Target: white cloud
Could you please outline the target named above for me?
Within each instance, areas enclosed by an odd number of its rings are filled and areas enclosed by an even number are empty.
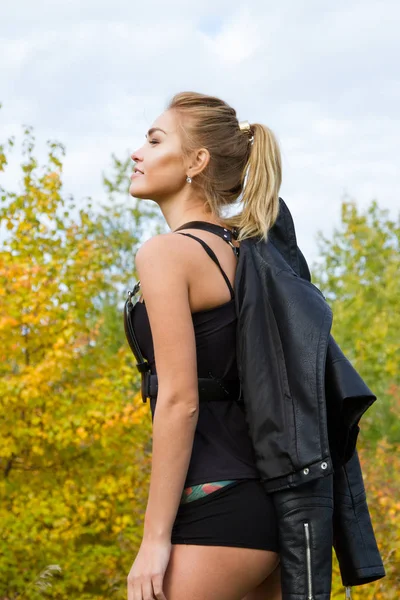
[[[315,232],[322,228],[327,234],[339,219],[340,200],[345,190],[364,204],[375,198],[393,211],[398,210],[399,164],[398,156],[400,88],[397,61],[399,46],[397,28],[400,6],[395,0],[379,1],[338,0],[328,8],[321,0],[269,2],[255,1],[245,7],[221,0],[190,4],[183,0],[137,2],[116,0],[111,5],[93,0],[58,3],[42,0],[33,4],[23,0],[5,3],[0,28],[0,100],[5,106],[0,112],[1,139],[12,132],[19,133],[22,122],[34,125],[38,140],[57,139],[66,144],[65,188],[77,197],[102,197],[101,172],[108,167],[112,151],[121,157],[142,142],[144,133],[175,92],[189,89],[219,95],[235,106],[239,119],[267,123],[276,133],[282,145],[284,172],[282,195],[293,209],[300,241],[308,257],[316,255]],[[1,180],[11,184],[17,174],[14,166]]]
[[[222,63],[236,65],[240,68],[240,64],[243,60],[250,59],[258,49],[262,47],[263,41],[264,33],[256,21],[250,13],[249,7],[241,6],[238,12],[225,22],[217,34],[208,38],[206,43],[210,49]]]

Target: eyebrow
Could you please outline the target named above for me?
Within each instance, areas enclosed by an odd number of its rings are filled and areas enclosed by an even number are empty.
[[[146,138],[151,135],[156,131],[161,131],[165,134],[168,134],[162,129],[157,127],[155,128],[151,128],[145,136]]]

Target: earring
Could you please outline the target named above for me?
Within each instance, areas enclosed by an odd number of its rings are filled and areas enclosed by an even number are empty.
[[[192,178],[189,176],[188,177],[187,175],[186,180],[189,184],[192,182]]]

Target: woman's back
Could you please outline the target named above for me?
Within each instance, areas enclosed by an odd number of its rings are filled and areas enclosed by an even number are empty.
[[[213,296],[214,303],[217,291],[219,300],[226,298],[226,291],[222,297],[221,287],[228,288],[231,298],[209,308],[192,311],[192,316],[196,345],[197,367],[198,377],[214,377],[227,381],[238,380],[236,353],[236,324],[237,320],[233,287],[228,276],[222,267],[221,262],[225,263],[233,280],[236,265],[232,263],[232,257],[222,253],[222,249],[214,243],[215,252],[200,236],[196,235],[196,240],[218,264],[220,282],[211,289],[218,271],[204,252],[202,257],[197,255],[193,273],[198,289],[201,293],[203,306],[212,304],[207,297]],[[193,486],[201,483],[225,479],[235,479],[258,478],[253,450],[247,427],[243,406],[239,401],[229,400],[199,402],[199,416],[195,434],[191,459],[186,479],[185,486]],[[152,374],[157,372],[156,368],[151,330],[145,303],[140,301],[135,304],[133,319],[135,330],[142,352],[150,364]],[[150,402],[153,419],[156,407],[156,400],[151,397]],[[208,283],[205,288],[205,271]],[[196,295],[198,305],[200,293]]]

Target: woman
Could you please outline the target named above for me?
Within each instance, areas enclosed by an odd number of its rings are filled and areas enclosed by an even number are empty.
[[[236,318],[234,292],[235,268],[241,240],[251,236],[266,236],[278,214],[278,194],[281,181],[281,161],[279,147],[272,132],[265,125],[238,123],[235,110],[218,98],[189,92],[176,95],[148,132],[143,146],[131,155],[136,164],[131,179],[130,194],[137,198],[153,199],[159,205],[171,233],[151,237],[135,255],[142,296],[134,307],[135,330],[142,350],[158,379],[157,401],[152,401],[153,431],[152,472],[141,546],[128,576],[128,600],[281,600],[277,519],[272,502],[261,486],[243,409],[236,399],[199,401],[198,377],[213,377],[232,384],[239,381],[236,360]],[[223,218],[222,209],[233,204],[241,194],[243,206],[240,215]]]

